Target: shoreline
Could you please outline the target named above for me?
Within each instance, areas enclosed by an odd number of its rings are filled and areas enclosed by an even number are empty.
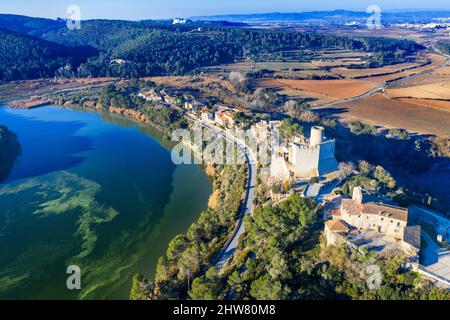
[[[192,219],[187,225],[181,224],[182,228],[177,231],[177,233],[167,237],[167,241],[160,245],[161,252],[154,260],[149,263],[145,269],[148,272],[150,280],[154,278],[157,265],[157,260],[160,255],[165,255],[168,245],[175,235],[179,233],[185,233],[192,224],[193,223],[197,222],[202,212],[208,208],[208,202],[214,190],[214,185],[211,176],[211,172],[207,171],[207,166],[202,165],[202,168],[198,167],[199,168],[182,169],[181,172],[190,172],[194,171],[198,172],[197,175],[202,176],[202,180],[207,181],[208,187],[208,191],[203,195],[204,201],[200,202],[192,202],[197,209],[192,211]],[[151,138],[161,145],[161,148],[166,149],[170,154],[170,147],[162,139],[162,132],[157,129],[149,123],[135,120],[119,112],[106,112],[106,109],[102,110],[106,118],[102,117],[102,111],[78,106],[63,106],[47,105],[47,107],[58,109],[72,109],[75,111],[96,114],[101,117],[103,121],[111,123],[108,119],[110,114],[114,118],[126,120],[124,123],[134,124],[135,130],[140,134]],[[169,209],[167,205],[173,206],[172,197],[177,196],[173,191],[170,195],[170,200],[166,205],[164,208],[164,212]],[[158,222],[150,232],[152,235],[154,229],[162,224],[167,224],[167,218],[165,218]],[[139,270],[131,271],[126,277],[130,280]],[[123,298],[128,300],[130,291],[128,290],[127,294]],[[1,106],[5,108],[11,108],[9,105],[5,104]],[[180,196],[179,192],[186,188],[183,187],[178,191],[178,197]],[[176,225],[179,223],[175,220],[173,223]],[[157,133],[157,135],[153,135],[152,132]],[[27,109],[22,111],[26,113]],[[176,172],[179,170],[175,168]]]
[[[148,126],[157,131],[161,134],[161,138],[163,141],[159,141],[162,146],[164,141],[166,141],[166,132],[157,125],[152,122],[145,114],[140,111],[129,109],[116,108],[112,107],[108,108],[90,107],[72,104],[60,104],[55,101],[51,101],[45,104],[31,108],[24,108],[26,109],[30,109],[48,106],[57,107],[78,109],[82,111],[94,112],[100,115],[102,111],[114,116],[117,116],[132,121],[138,125],[144,126]],[[202,161],[201,165],[203,173],[205,174],[210,181],[211,185],[211,192],[207,198],[211,198],[217,189],[214,184],[214,180],[220,172],[215,170],[216,169],[210,170],[211,166]],[[231,236],[227,238],[225,245],[227,247],[237,232],[235,223],[232,227],[232,232]],[[185,144],[194,153],[194,157],[200,155],[194,144]],[[224,248],[220,248],[219,252],[210,253],[214,256],[216,255],[219,257],[223,254]],[[208,203],[206,208],[199,213],[198,214],[198,218],[192,223],[197,223],[200,217],[202,212],[208,208]],[[19,108],[6,104],[7,107],[15,109],[25,109],[23,108]],[[154,282],[155,275],[154,274],[149,279]],[[166,244],[166,251],[169,244],[172,239]],[[134,277],[137,274],[130,274],[130,277]],[[157,264],[151,268],[153,268],[157,268]],[[247,176],[243,178],[247,181]],[[189,122],[193,121],[188,118]],[[242,220],[238,225],[242,224]]]

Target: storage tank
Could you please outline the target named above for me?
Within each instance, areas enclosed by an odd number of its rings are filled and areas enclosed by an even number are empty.
[[[319,126],[315,126],[311,128],[310,145],[311,146],[321,145],[323,138],[323,134],[324,128]]]

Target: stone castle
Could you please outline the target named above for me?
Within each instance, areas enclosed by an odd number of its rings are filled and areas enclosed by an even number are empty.
[[[324,127],[315,126],[311,128],[311,135],[308,143],[292,142],[289,149],[289,162],[291,165],[292,171],[295,177],[302,178],[319,177],[335,171],[338,169],[338,164],[335,158],[335,140],[326,139],[324,135]]]

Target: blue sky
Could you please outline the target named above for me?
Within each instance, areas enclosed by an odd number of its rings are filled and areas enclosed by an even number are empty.
[[[301,0],[69,0],[0,0],[0,13],[8,13],[53,18],[66,16],[66,8],[70,5],[78,5],[81,9],[82,19],[100,18],[139,19],[147,19],[181,17],[185,17],[197,15],[207,15],[237,13],[287,12],[295,12],[321,10],[345,9],[359,11],[364,11],[369,5],[376,4],[386,11],[408,9],[445,9],[450,10],[450,0],[319,0],[309,1]]]

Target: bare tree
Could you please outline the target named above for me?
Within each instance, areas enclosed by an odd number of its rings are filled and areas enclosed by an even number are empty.
[[[301,121],[310,123],[319,121],[320,119],[320,117],[315,113],[309,110],[302,111],[298,118]]]
[[[339,164],[339,176],[340,180],[342,180],[346,178],[352,174],[355,170],[355,167],[353,163],[351,162],[342,162],[340,163]]]
[[[301,121],[306,122],[316,122],[320,120],[319,116],[310,110],[308,110],[308,106],[306,103],[293,100],[289,100],[285,102],[284,106],[284,110],[290,117],[295,118]]]
[[[267,89],[259,88],[254,91],[253,96],[249,97],[252,100],[248,100],[246,104],[246,108],[260,111],[267,112],[271,111],[275,109],[277,105],[277,95]]]
[[[229,73],[229,80],[234,87],[239,90],[242,91],[242,89],[246,86],[247,82],[247,77],[243,74],[239,72],[233,71]]]

